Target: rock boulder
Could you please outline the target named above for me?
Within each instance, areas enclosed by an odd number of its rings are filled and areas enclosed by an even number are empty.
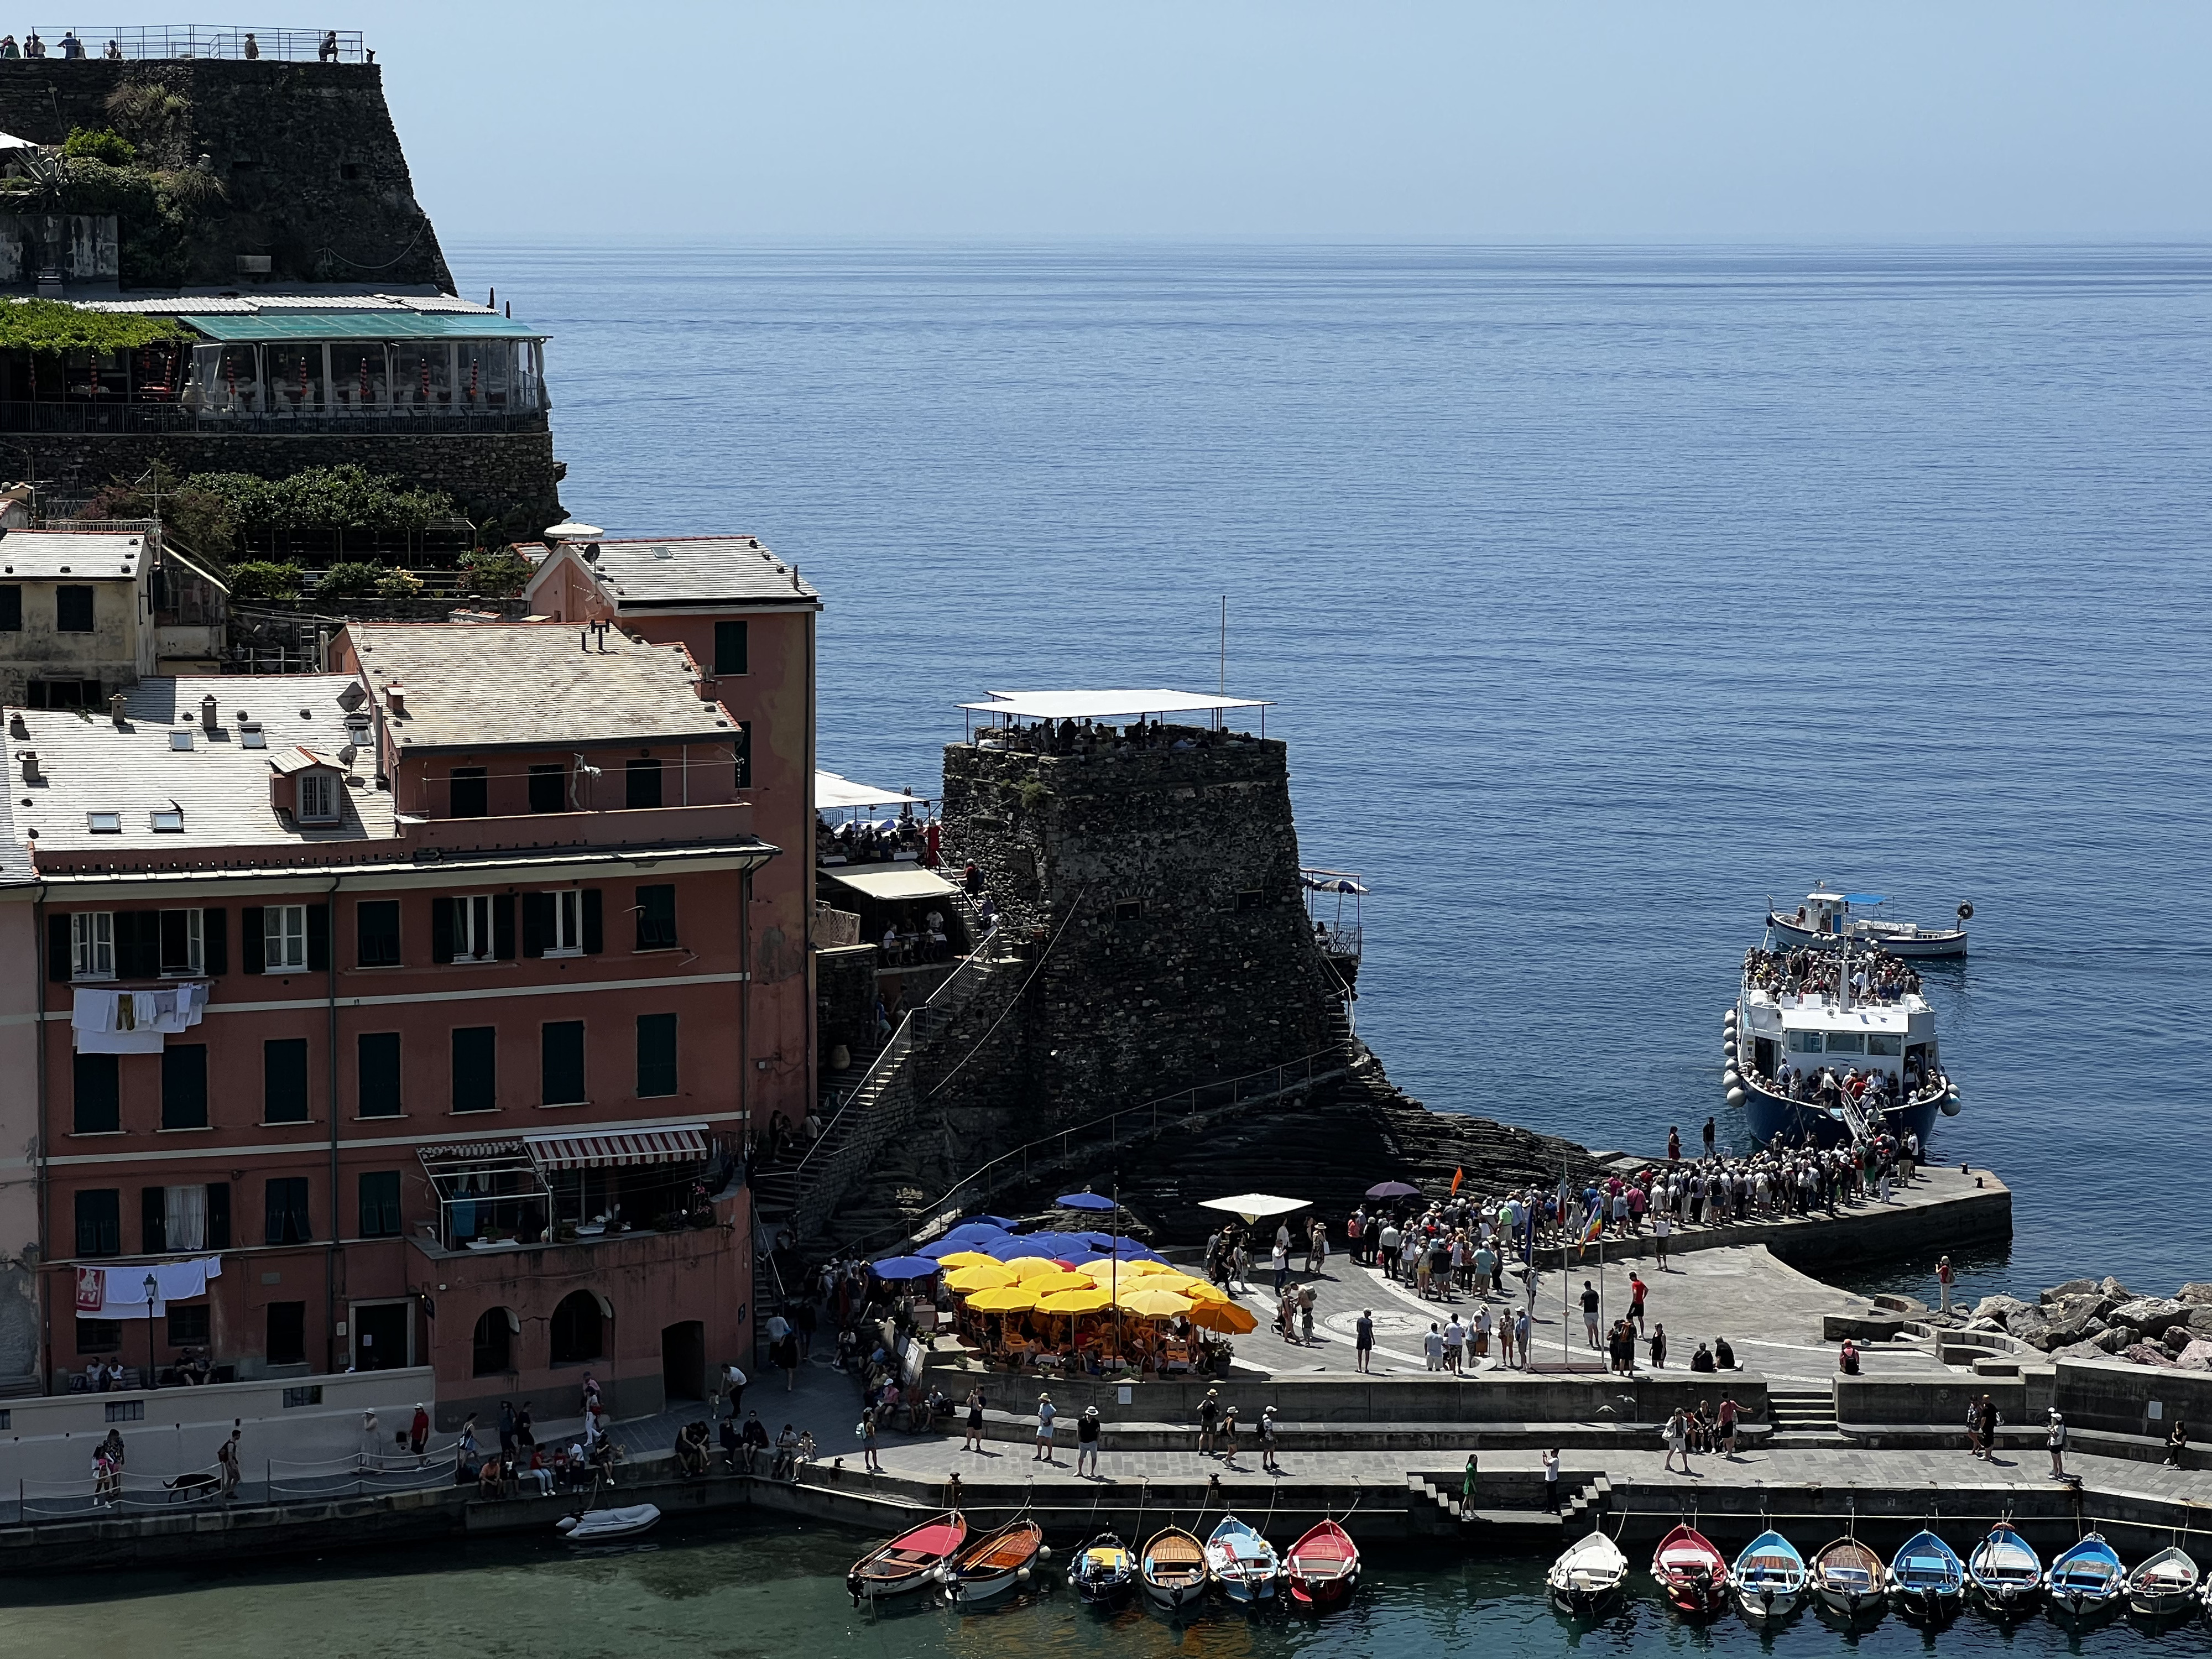
[[[2040,1295],[2040,1302],[2045,1305],[2055,1304],[2072,1296],[2095,1293],[2098,1288],[2098,1281],[2089,1279],[2077,1279],[2044,1290]]]
[[[2120,1356],[2132,1363],[2142,1365],[2167,1368],[2173,1368],[2175,1361],[2162,1347],[2148,1342],[2137,1342],[2120,1350]]]
[[[2179,1300],[2196,1304],[2212,1304],[2212,1282],[2199,1281],[2185,1284],[2177,1294]]]
[[[2160,1334],[2171,1325],[2186,1321],[2190,1313],[2190,1306],[2176,1299],[2154,1297],[2132,1299],[2112,1311],[2109,1316],[2113,1323],[2134,1326],[2148,1337]]]
[[[2132,1299],[2132,1294],[2123,1283],[2114,1277],[2109,1276],[2103,1279],[2098,1288],[2102,1295],[2113,1299],[2117,1303],[2124,1303]]]
[[[2176,1358],[2176,1364],[2179,1369],[2212,1372],[2212,1340],[2192,1340]]]
[[[2032,1305],[2016,1297],[2008,1295],[1996,1295],[1984,1297],[1974,1306],[1972,1316],[1974,1320],[1993,1319],[2008,1325],[2012,1316],[2033,1311]]]

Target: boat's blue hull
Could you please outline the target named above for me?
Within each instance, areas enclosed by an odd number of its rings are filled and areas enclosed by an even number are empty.
[[[1814,1104],[1791,1100],[1768,1091],[1750,1076],[1741,1079],[1748,1132],[1754,1143],[1763,1147],[1779,1139],[1796,1146],[1809,1128],[1818,1146],[1835,1146],[1847,1143],[1850,1133],[1843,1121]],[[1929,1096],[1881,1115],[1881,1127],[1901,1140],[1909,1131],[1919,1137],[1923,1163],[1928,1158],[1934,1123],[1939,1114],[1939,1097]]]

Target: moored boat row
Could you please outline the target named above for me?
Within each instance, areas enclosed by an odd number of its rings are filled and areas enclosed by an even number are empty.
[[[1885,1563],[1875,1551],[1848,1534],[1825,1546],[1808,1560],[1780,1532],[1763,1531],[1730,1564],[1705,1535],[1686,1522],[1669,1530],[1653,1553],[1650,1574],[1668,1604],[1686,1619],[1711,1619],[1731,1604],[1755,1626],[1773,1627],[1787,1620],[1808,1601],[1846,1627],[1874,1622],[1893,1605],[1903,1617],[1931,1628],[1948,1623],[1971,1598],[2002,1623],[2044,1607],[2063,1625],[2082,1629],[2125,1608],[2154,1622],[2202,1612],[2212,1619],[2212,1594],[2193,1559],[2179,1546],[2161,1550],[2130,1571],[2100,1534],[2089,1532],[2045,1566],[2033,1547],[2008,1523],[1995,1525],[1964,1560],[1931,1529],[1916,1533]],[[1595,1618],[1622,1595],[1628,1564],[1613,1541],[1595,1531],[1562,1552],[1547,1576],[1550,1600],[1561,1613]]]

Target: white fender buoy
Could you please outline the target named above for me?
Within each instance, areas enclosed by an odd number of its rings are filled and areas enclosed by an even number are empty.
[[[1948,1090],[1941,1103],[1941,1109],[1946,1116],[1957,1116],[1961,1109],[1961,1100],[1958,1091],[1955,1085]]]
[[[1735,1026],[1738,1020],[1738,1013],[1735,1008],[1730,1007],[1724,1010],[1723,1019],[1724,1026]]]
[[[1030,1568],[1024,1566],[1018,1569],[1016,1575],[1017,1582],[1025,1583],[1030,1581],[1031,1574]]]
[[[1737,1053],[1737,1045],[1735,1041],[1731,1039],[1723,1042],[1722,1046],[1723,1052],[1725,1056],[1732,1057]]]
[[[1729,1088],[1727,1094],[1727,1103],[1732,1106],[1740,1106],[1746,1098],[1746,1093],[1741,1086]]]
[[[1723,1072],[1723,1080],[1724,1088],[1735,1088],[1741,1081],[1740,1073],[1731,1066]]]
[[[1051,1548],[1048,1545],[1040,1544],[1036,1558],[1040,1561],[1048,1561],[1052,1557],[1053,1553]]]

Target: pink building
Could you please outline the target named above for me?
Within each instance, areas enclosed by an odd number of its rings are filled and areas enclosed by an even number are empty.
[[[94,1358],[167,1366],[199,1350],[240,1377],[417,1364],[434,1367],[441,1424],[506,1398],[534,1400],[540,1418],[570,1415],[587,1368],[625,1415],[708,1391],[714,1366],[752,1355],[752,1219],[739,1152],[755,1124],[805,1113],[812,1011],[806,959],[814,595],[784,585],[793,602],[741,615],[739,655],[703,661],[684,637],[718,648],[715,615],[683,607],[660,628],[355,624],[337,641],[331,675],[142,680],[119,715],[10,710],[15,830],[34,879],[0,890],[0,906],[28,905],[40,992],[33,1145],[44,1200],[41,1366],[53,1387]],[[222,1265],[201,1297],[182,1285],[145,1321],[146,1277],[211,1257]]]

